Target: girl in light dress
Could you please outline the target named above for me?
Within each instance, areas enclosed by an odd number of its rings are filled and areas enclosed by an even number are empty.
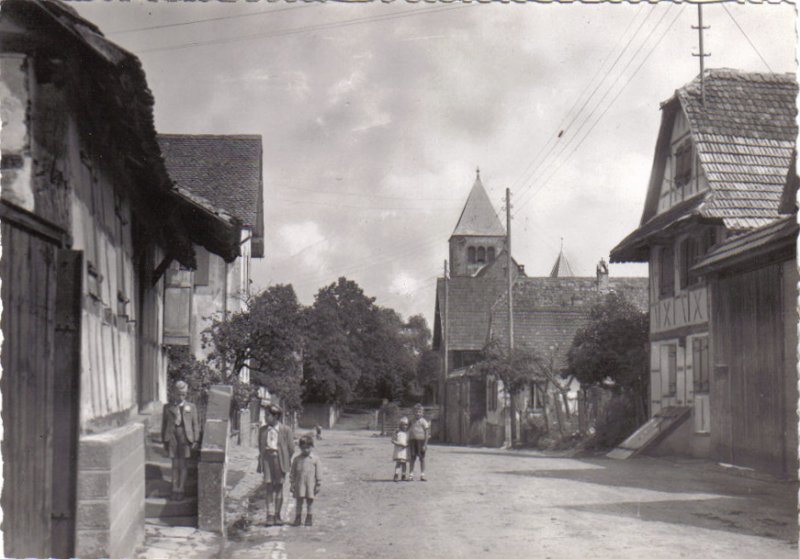
[[[395,465],[394,481],[406,480],[406,466],[408,459],[408,435],[409,421],[407,417],[401,417],[399,424],[399,428],[391,440],[394,446],[393,457]]]

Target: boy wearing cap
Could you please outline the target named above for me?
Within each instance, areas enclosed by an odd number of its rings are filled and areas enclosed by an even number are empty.
[[[162,422],[161,435],[165,450],[172,460],[172,492],[170,496],[170,500],[181,500],[184,496],[184,487],[187,474],[187,466],[186,459],[190,458],[192,448],[196,446],[200,432],[197,413],[195,405],[185,400],[188,394],[188,384],[183,381],[177,381],[171,392],[171,401],[164,406],[162,414]]]
[[[290,469],[292,456],[294,452],[294,445],[291,428],[279,422],[283,411],[277,406],[273,404],[266,407],[266,424],[260,428],[258,440],[259,444],[259,455],[257,471],[263,474],[263,479],[267,489],[266,500],[266,526],[282,525],[281,513],[283,501],[283,486],[286,474]],[[270,506],[274,503],[275,515],[270,514]]]

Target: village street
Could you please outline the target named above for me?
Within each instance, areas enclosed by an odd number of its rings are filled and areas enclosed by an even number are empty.
[[[316,448],[324,468],[322,491],[315,505],[313,528],[264,527],[263,501],[256,497],[259,476],[246,465],[255,463],[255,450],[236,446],[229,476],[230,498],[227,521],[232,525],[227,540],[217,548],[219,556],[240,559],[260,557],[293,558],[531,557],[552,558],[597,557],[772,557],[796,557],[795,484],[763,481],[728,473],[712,463],[699,461],[669,461],[645,457],[621,462],[604,458],[578,459],[545,456],[540,453],[435,445],[429,447],[429,482],[393,483],[390,442],[367,431],[326,431]],[[146,557],[167,557],[152,547]],[[175,556],[192,556],[172,546]]]

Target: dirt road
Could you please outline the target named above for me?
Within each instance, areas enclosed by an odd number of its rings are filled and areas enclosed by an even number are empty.
[[[392,482],[391,443],[366,431],[331,431],[316,446],[326,474],[316,506],[314,528],[263,528],[263,501],[254,498],[249,513],[253,525],[233,535],[225,555],[245,557],[248,548],[273,540],[281,542],[281,556],[296,558],[485,558],[499,557],[564,558],[588,557],[639,558],[711,557],[772,558],[797,558],[796,484],[767,482],[723,473],[713,465],[696,461],[672,462],[647,458],[628,460],[552,458],[536,453],[433,445],[429,446],[428,482]]]

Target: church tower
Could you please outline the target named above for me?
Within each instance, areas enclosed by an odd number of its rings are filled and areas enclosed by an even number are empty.
[[[474,276],[485,266],[492,263],[506,247],[506,234],[505,229],[493,207],[480,178],[479,168],[476,172],[476,178],[458,222],[449,240],[450,270],[450,276]]]

